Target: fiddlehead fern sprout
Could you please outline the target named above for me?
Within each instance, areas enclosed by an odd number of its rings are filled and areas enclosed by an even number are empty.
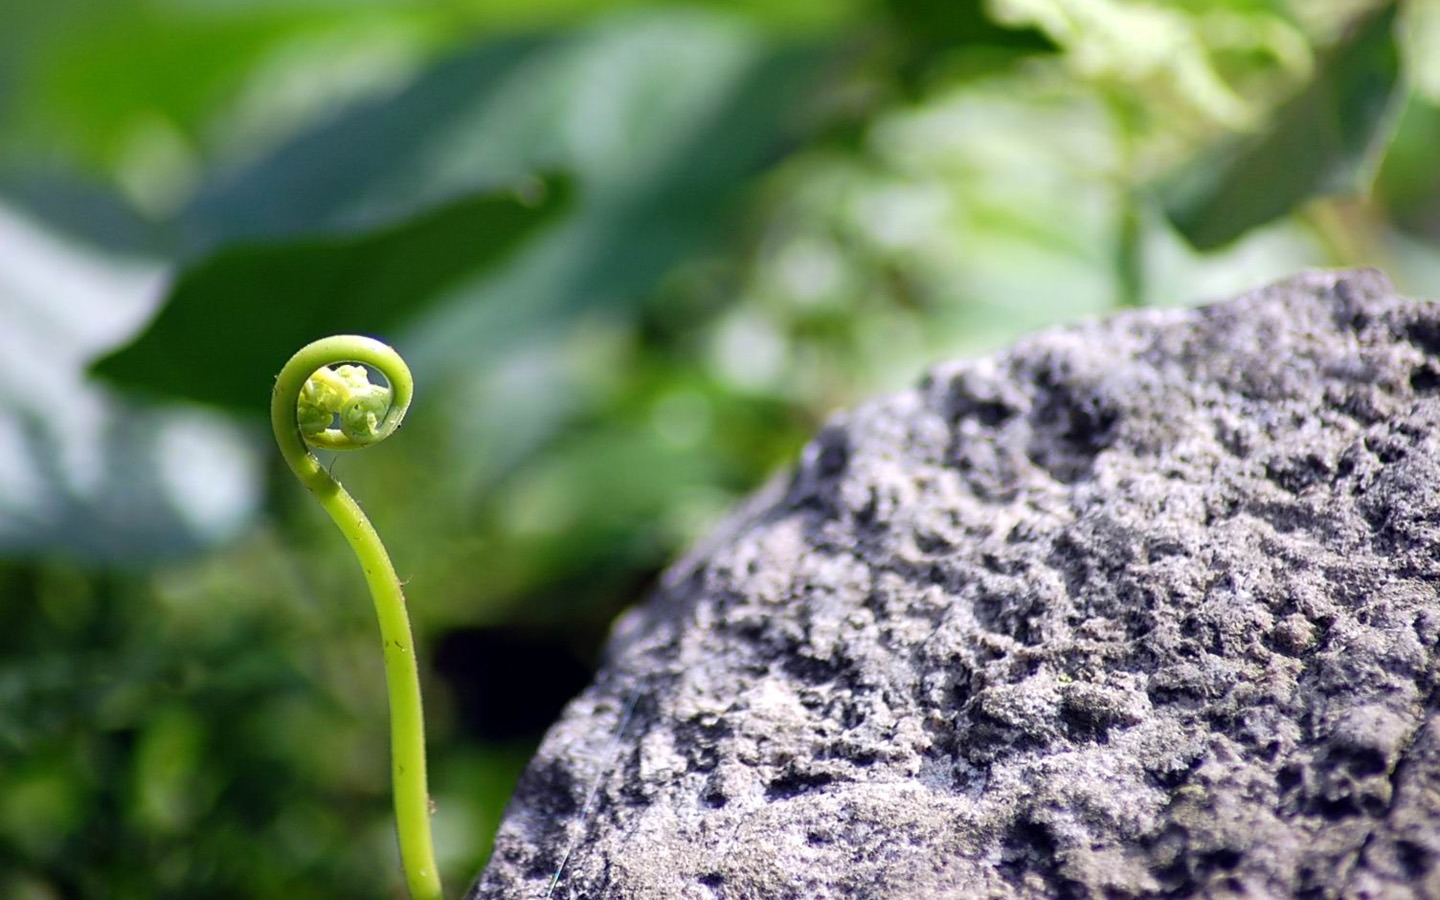
[[[279,450],[298,479],[316,498],[341,530],[360,564],[373,599],[381,631],[391,722],[391,755],[394,803],[402,864],[412,900],[441,900],[442,889],[434,858],[427,784],[422,706],[415,648],[401,585],[380,538],[355,501],[310,450],[340,451],[360,449],[378,442],[396,431],[414,393],[409,368],[394,350],[379,341],[359,336],[335,336],[316,341],[299,350],[281,370],[272,393],[271,420]],[[381,373],[389,386],[371,383],[370,371]]]

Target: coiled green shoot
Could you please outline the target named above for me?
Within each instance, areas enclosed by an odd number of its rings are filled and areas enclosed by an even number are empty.
[[[272,425],[280,452],[299,481],[314,495],[344,535],[363,570],[379,620],[390,709],[393,794],[401,859],[412,900],[442,900],[442,888],[434,857],[427,783],[422,702],[415,648],[400,581],[377,533],[356,502],[310,450],[347,451],[371,446],[393,433],[402,421],[413,395],[413,382],[407,365],[391,347],[370,338],[349,335],[324,338],[305,346],[290,359],[277,377],[271,404]],[[370,372],[381,373],[388,385],[371,383]]]

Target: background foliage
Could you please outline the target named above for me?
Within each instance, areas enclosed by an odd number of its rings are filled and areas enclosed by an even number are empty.
[[[610,619],[643,596],[663,565],[793,454],[831,410],[914,380],[930,360],[992,348],[1026,329],[1116,307],[1201,301],[1312,265],[1379,264],[1407,292],[1435,296],[1440,270],[1440,6],[1431,0],[1307,3],[1302,0],[716,0],[688,5],[552,0],[226,2],[222,0],[0,2],[0,441],[0,897],[386,897],[401,890],[388,811],[383,689],[368,600],[338,537],[281,471],[262,426],[271,377],[302,341],[350,329],[391,338],[416,368],[419,400],[401,436],[336,466],[392,544],[424,647],[441,863],[456,890],[478,870],[517,770],[560,705],[585,683]]]

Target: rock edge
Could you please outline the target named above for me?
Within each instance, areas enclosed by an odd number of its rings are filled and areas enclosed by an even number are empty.
[[[473,898],[815,898],[1138,897],[1190,895],[1440,897],[1440,719],[1436,713],[1440,512],[1440,309],[1398,297],[1379,272],[1310,272],[1228,302],[1197,309],[1134,312],[1041,334],[989,358],[938,366],[919,387],[836,416],[810,444],[790,478],[773,484],[667,575],[659,594],[618,622],[604,669],[551,730],[521,780]]]

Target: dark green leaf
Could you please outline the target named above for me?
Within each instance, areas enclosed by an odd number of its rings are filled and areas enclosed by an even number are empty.
[[[1278,110],[1271,123],[1260,135],[1227,143],[1179,171],[1159,187],[1163,206],[1175,226],[1197,249],[1212,250],[1232,241],[1251,229],[1283,216],[1308,200],[1320,196],[1367,190],[1377,156],[1392,132],[1394,106],[1400,82],[1399,58],[1394,36],[1397,3],[1392,2],[1364,21],[1321,63],[1312,82]]]
[[[97,362],[96,373],[147,390],[238,409],[262,409],[275,373],[291,353],[310,340],[332,333],[394,334],[456,280],[492,265],[567,206],[570,190],[565,179],[552,179],[517,190],[459,200],[389,229],[352,236],[232,245],[183,273],[158,316],[137,342]]]

